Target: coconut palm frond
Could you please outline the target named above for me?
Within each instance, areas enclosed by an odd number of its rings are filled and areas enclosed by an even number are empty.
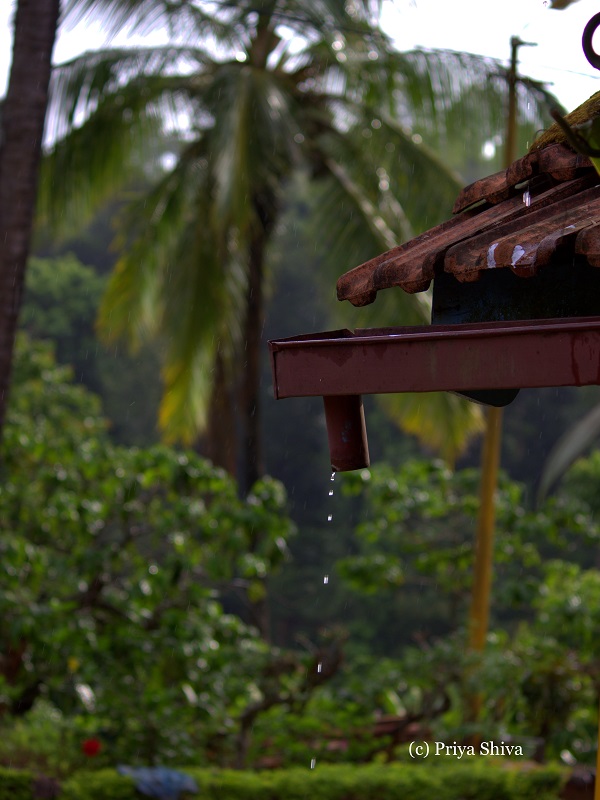
[[[74,127],[81,124],[105,98],[127,92],[130,83],[142,92],[142,101],[147,92],[146,81],[171,78],[176,75],[182,91],[186,88],[186,75],[193,67],[198,73],[214,67],[215,63],[209,52],[201,47],[170,46],[159,48],[133,48],[111,49],[85,53],[54,68],[51,83],[51,100],[48,111],[46,133],[52,141],[62,138]]]
[[[372,113],[367,116],[361,134],[369,133],[369,157],[374,166],[382,195],[398,199],[414,230],[418,233],[450,217],[454,200],[465,183],[462,177],[418,134],[411,134],[397,121],[384,114],[378,116]]]
[[[163,372],[164,391],[159,412],[159,425],[167,441],[180,441],[191,444],[205,428],[211,392],[216,355],[219,353],[227,371],[231,376],[233,359],[241,350],[241,321],[243,315],[246,281],[245,271],[236,253],[232,252],[224,264],[219,257],[216,243],[194,225],[189,225],[179,241],[177,268],[170,271],[167,284],[163,286],[165,301],[161,328],[169,333],[166,348]],[[200,197],[195,213],[203,216],[209,213],[205,199]]]
[[[367,109],[348,132],[330,133],[320,138],[320,148],[324,153],[328,170],[333,174],[347,196],[345,203],[352,197],[357,208],[352,210],[353,215],[360,208],[360,215],[353,220],[355,225],[361,218],[370,229],[374,239],[367,247],[378,248],[367,253],[365,247],[356,251],[366,260],[448,217],[454,200],[463,184],[460,178],[417,137],[413,138],[395,121]],[[331,229],[341,239],[352,231],[351,222],[342,218],[338,209],[338,224]],[[424,186],[436,187],[434,191],[423,191]],[[360,261],[355,261],[346,268],[354,267]],[[358,108],[353,111],[358,118]]]
[[[227,253],[223,251],[219,235],[211,226],[211,176],[204,143],[194,142],[181,152],[176,165],[152,190],[132,204],[121,224],[123,253],[112,275],[100,309],[98,324],[101,335],[107,342],[124,336],[134,348],[150,336],[158,337],[164,356],[164,392],[159,414],[159,423],[168,441],[192,442],[203,428],[212,384],[212,370],[217,349],[227,363],[239,351],[241,336],[239,321],[242,317],[245,276],[234,242]]]
[[[312,237],[318,244],[318,256],[323,268],[321,280],[332,287],[339,276],[344,272],[397,244],[401,240],[397,234],[400,214],[396,217],[396,229],[390,228],[383,217],[364,192],[361,185],[354,182],[350,174],[338,163],[329,160],[325,163],[330,174],[318,182],[311,194],[311,222],[309,226]],[[378,298],[376,310],[373,306],[357,309],[341,303],[335,307],[337,322],[351,327],[392,324],[401,325],[428,324],[430,317],[430,305],[427,296],[422,294],[409,296],[402,291],[384,293],[383,303]]]
[[[135,81],[129,82],[120,93],[102,98],[93,114],[79,127],[73,129],[44,157],[40,175],[39,210],[42,221],[51,224],[55,231],[64,233],[85,222],[104,200],[143,173],[148,161],[157,157],[155,144],[161,133],[168,109],[175,115],[177,109],[173,107],[172,80],[160,75],[143,81],[143,87]]]
[[[377,26],[381,8],[381,2],[366,2],[362,0],[351,5],[343,0],[314,0],[310,3],[300,0],[286,0],[276,4],[274,19],[281,24],[286,24],[294,29],[297,35],[303,35],[310,39],[335,37],[339,40],[346,38],[359,37],[368,39],[385,38]]]
[[[299,157],[299,149],[294,137],[298,134],[299,126],[295,118],[293,100],[270,75],[225,64],[215,76],[210,92],[205,97],[205,102],[214,120],[208,139],[215,191],[214,221],[224,232],[230,225],[243,232],[258,221],[253,218],[257,208],[279,194],[282,182]]]
[[[171,37],[201,41],[211,40],[216,43],[233,47],[240,42],[240,14],[235,12],[235,3],[231,4],[228,9],[225,3],[222,13],[214,13],[214,7],[208,11],[200,4],[189,2],[170,3],[165,0],[66,0],[64,14],[65,23],[71,28],[86,19],[97,19],[101,21],[108,35],[113,37],[125,29],[131,33],[146,34],[155,30],[166,30]]]
[[[504,135],[508,86],[506,78],[507,70],[500,61],[470,54],[442,51],[417,50],[393,55],[396,65],[397,95],[398,101],[397,114],[406,129],[419,133],[435,150],[444,150],[450,142],[462,142],[463,152],[459,154],[464,161],[464,153],[476,153],[486,141]],[[545,127],[549,119],[549,107],[557,102],[541,83],[531,82],[520,84],[518,94],[520,123],[529,128],[531,141],[536,130]]]
[[[576,460],[584,455],[587,450],[594,444],[600,434],[600,406],[596,406],[574,425],[563,434],[553,447],[543,467],[537,493],[537,500],[538,504],[544,500],[552,488],[564,475]]]
[[[100,324],[104,337],[126,335],[133,344],[154,334],[164,355],[165,393],[160,422],[167,436],[188,441],[202,426],[215,360],[246,361],[249,372],[259,360],[255,352],[246,359],[243,347],[255,347],[251,336],[243,343],[240,329],[250,297],[262,297],[263,264],[255,265],[268,251],[294,176],[309,177],[315,248],[331,293],[338,275],[446,218],[461,183],[451,168],[504,130],[505,84],[499,62],[453,53],[395,53],[377,23],[381,0],[221,0],[217,3],[159,0],[67,0],[67,14],[101,13],[110,30],[142,31],[162,25],[179,47],[108,51],[82,56],[56,70],[49,132],[60,139],[49,159],[52,170],[42,187],[42,208],[61,207],[69,220],[143,167],[151,186],[122,219],[122,254],[102,306]],[[429,320],[429,297],[388,290],[366,309],[345,308],[349,325],[422,324]],[[173,170],[163,175],[160,158],[166,131],[182,131],[180,146],[169,147],[177,162]],[[258,441],[251,404],[247,402],[238,419],[247,441]],[[449,416],[455,401],[439,401],[428,417],[453,431]],[[522,118],[525,124],[543,127],[525,103],[539,88],[523,87]],[[442,445],[450,459],[459,445]],[[257,381],[246,380],[249,395]],[[248,487],[257,475],[247,472]],[[409,427],[415,414],[405,412]]]
[[[311,236],[318,245],[318,251],[327,275],[331,275],[333,280],[342,273],[382,251],[393,246],[397,241],[394,231],[387,224],[371,200],[343,166],[332,159],[325,161],[326,174],[315,186],[311,194]]]
[[[119,225],[118,245],[122,253],[112,274],[99,312],[98,327],[104,340],[111,341],[124,336],[134,349],[146,335],[156,336],[164,313],[165,293],[170,281],[170,273],[178,261],[180,241],[187,227],[196,225],[197,221],[191,209],[195,198],[200,193],[209,191],[207,163],[201,143],[194,142],[181,152],[173,169],[165,174],[152,188],[130,204]]]

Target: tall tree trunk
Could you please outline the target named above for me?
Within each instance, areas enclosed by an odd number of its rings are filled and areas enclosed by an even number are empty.
[[[232,385],[221,353],[217,352],[215,359],[214,377],[209,409],[207,429],[201,444],[201,451],[217,466],[221,467],[234,477],[237,473],[237,440],[236,421]]]
[[[255,482],[263,473],[260,418],[261,348],[264,323],[264,259],[268,233],[261,225],[252,238],[249,249],[249,262],[246,313],[244,324],[245,360],[243,368],[241,393],[242,463],[239,475],[239,485],[242,496],[248,493]]]
[[[60,0],[19,0],[16,9],[12,63],[7,94],[1,113],[0,166],[0,438],[3,430],[8,397],[14,342],[23,288],[36,201],[38,171],[48,96],[52,54],[58,24]]]

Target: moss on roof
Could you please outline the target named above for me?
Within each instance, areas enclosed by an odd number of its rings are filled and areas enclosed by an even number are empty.
[[[594,94],[566,116],[565,120],[572,126],[580,125],[600,115],[600,91]],[[567,143],[565,135],[556,122],[552,126],[545,131],[535,140],[530,148],[529,152],[535,151],[554,143]]]

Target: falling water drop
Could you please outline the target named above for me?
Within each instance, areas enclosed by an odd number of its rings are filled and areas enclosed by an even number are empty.
[[[310,764],[310,768],[313,769],[315,768],[316,764],[316,758],[312,758]]]
[[[326,584],[330,583],[329,582],[329,575],[324,575],[323,579],[323,583]]]
[[[524,203],[526,207],[530,207],[531,203],[531,196],[529,190],[530,189],[526,189],[523,195],[523,203]]]
[[[328,493],[330,497],[332,497],[334,493],[334,488],[332,485]],[[333,482],[335,479],[335,475],[336,475],[335,471],[332,471],[330,479]],[[328,522],[332,522],[332,514],[328,514]]]
[[[317,672],[320,673],[322,672],[322,664],[320,661],[317,666]]]

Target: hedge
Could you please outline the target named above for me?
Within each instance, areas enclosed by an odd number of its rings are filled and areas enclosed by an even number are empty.
[[[246,772],[189,768],[183,770],[195,780],[199,788],[199,794],[185,796],[199,800],[433,800],[557,800],[566,776],[565,770],[557,766],[536,767],[529,764],[527,769],[521,769],[513,763],[504,765],[487,761],[478,761],[441,764],[344,765],[322,765],[313,770],[300,768],[263,772]],[[137,791],[131,778],[119,775],[115,770],[106,769],[93,772],[79,772],[63,783],[57,800],[140,800],[141,796]],[[32,774],[8,769],[0,770],[0,800],[35,800]]]
[[[33,796],[33,776],[29,771],[16,770],[0,767],[0,800],[32,800]]]

